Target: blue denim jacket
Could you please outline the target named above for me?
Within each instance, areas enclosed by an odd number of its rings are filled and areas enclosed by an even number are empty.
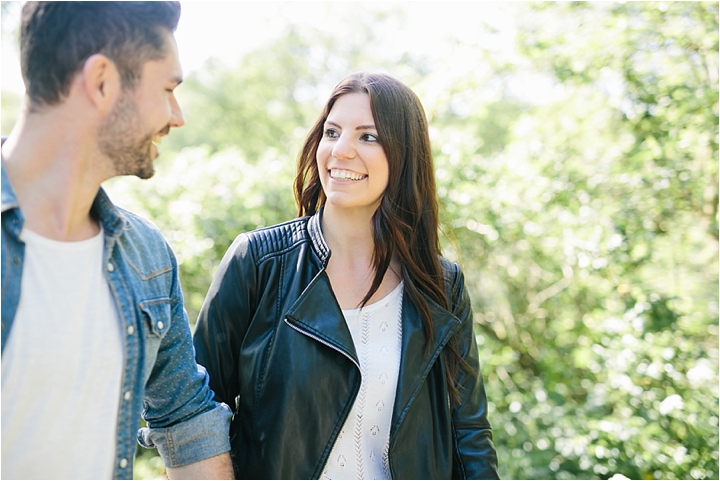
[[[184,308],[176,261],[172,250],[154,225],[132,213],[114,206],[101,187],[90,212],[103,225],[105,240],[105,274],[115,300],[123,327],[124,366],[117,423],[117,443],[113,479],[131,479],[136,435],[139,443],[148,448],[157,447],[167,467],[177,467],[230,451],[228,435],[231,411],[227,405],[215,403],[205,369],[196,364],[190,329]],[[3,165],[2,177],[2,351],[8,342],[19,301],[24,255],[24,243],[18,239],[25,221]],[[141,413],[149,426],[138,431]]]

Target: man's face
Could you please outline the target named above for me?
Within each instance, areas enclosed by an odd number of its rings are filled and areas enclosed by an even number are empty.
[[[162,137],[168,133],[171,127],[181,127],[184,123],[181,110],[174,95],[174,90],[182,80],[182,73],[176,43],[171,33],[166,32],[166,56],[160,60],[150,60],[143,65],[140,80],[133,91],[123,91],[110,114],[99,130],[98,144],[101,150],[111,161],[116,175],[135,175],[144,179],[152,177],[154,173],[153,161],[160,154],[157,145]]]

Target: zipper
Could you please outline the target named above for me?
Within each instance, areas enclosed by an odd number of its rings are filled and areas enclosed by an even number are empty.
[[[316,341],[340,353],[350,360],[357,367],[359,371],[361,370],[359,364],[351,357],[346,353],[335,346],[306,331],[292,324],[288,320],[286,316],[283,320],[290,327],[296,331],[311,338]]]

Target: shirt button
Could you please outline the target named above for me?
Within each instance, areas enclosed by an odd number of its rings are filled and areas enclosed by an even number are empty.
[[[113,272],[114,270],[115,269],[113,264],[112,263],[108,263],[107,265],[107,269],[109,272]]]
[[[128,326],[127,331],[128,335],[133,335],[134,331],[134,327],[132,326]]]
[[[129,401],[131,398],[131,393],[130,391],[126,391],[124,394],[124,399],[125,401]]]
[[[160,320],[157,324],[157,328],[159,329],[163,329],[164,325],[165,324],[161,321]]]
[[[128,464],[128,460],[124,458],[120,461],[119,465],[122,469],[126,468]]]

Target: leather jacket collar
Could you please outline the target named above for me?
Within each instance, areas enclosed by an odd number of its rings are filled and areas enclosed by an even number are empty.
[[[321,223],[323,208],[319,208],[321,209],[309,218],[307,227],[313,248],[321,261],[324,267],[326,267],[331,254],[330,250],[326,243],[322,232]]]

